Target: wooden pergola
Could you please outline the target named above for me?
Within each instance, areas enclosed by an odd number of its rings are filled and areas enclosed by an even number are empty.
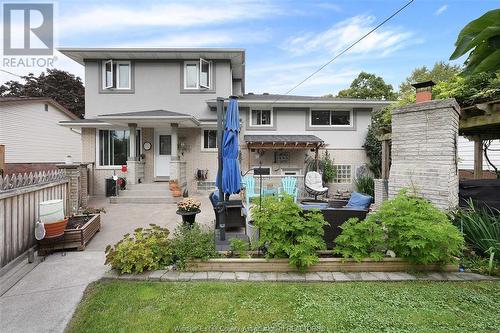
[[[462,108],[460,112],[459,134],[474,142],[474,179],[481,179],[483,170],[483,141],[500,139],[500,100],[497,100],[476,104],[472,106]]]

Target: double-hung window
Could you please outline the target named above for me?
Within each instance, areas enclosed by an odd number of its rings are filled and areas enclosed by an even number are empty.
[[[250,115],[250,122],[251,126],[266,126],[270,127],[273,125],[272,112],[271,110],[258,110],[252,109]]]
[[[212,62],[204,59],[199,59],[199,61],[186,61],[184,64],[184,89],[208,89],[212,88]]]
[[[129,153],[130,141],[130,134],[129,130],[98,130],[97,145],[98,161],[98,165],[101,166],[117,167],[126,164]],[[140,137],[141,137],[139,128],[136,133],[136,156],[140,156],[141,150]]]
[[[103,85],[104,89],[131,89],[131,65],[130,61],[120,61],[108,60],[103,63],[103,76],[102,74],[103,81]]]
[[[217,149],[217,130],[213,129],[204,129],[203,131],[202,142],[202,146],[203,150],[213,150]]]
[[[352,111],[346,110],[312,110],[310,118],[310,126],[316,126],[320,127],[320,126],[343,127],[352,127]]]

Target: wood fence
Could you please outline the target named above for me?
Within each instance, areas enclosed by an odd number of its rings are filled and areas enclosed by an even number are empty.
[[[57,199],[63,199],[65,207],[65,211],[67,211],[68,180],[64,175],[63,170],[52,170],[54,171],[14,175],[9,175],[5,177],[0,177],[0,268],[4,266],[36,244],[34,233],[35,222],[39,219],[39,203],[43,201]]]

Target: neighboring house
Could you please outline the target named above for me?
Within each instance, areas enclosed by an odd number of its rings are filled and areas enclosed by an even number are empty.
[[[245,51],[241,49],[107,49],[61,48],[61,52],[85,67],[85,119],[60,122],[62,126],[82,129],[83,161],[93,163],[93,195],[104,194],[104,179],[116,174],[125,176],[129,183],[149,182],[186,178],[189,190],[213,189],[217,168],[216,131],[216,97],[238,96],[242,123],[240,139],[241,149],[241,168],[243,174],[262,163],[270,175],[303,175],[305,157],[313,154],[310,149],[321,143],[329,150],[338,167],[337,188],[352,188],[356,169],[368,162],[363,146],[372,111],[387,105],[388,101],[295,96],[245,94]],[[125,175],[119,170],[126,164],[129,169]]]
[[[64,163],[69,154],[74,161],[81,161],[81,135],[79,130],[61,127],[58,122],[65,121],[73,121],[79,118],[51,98],[37,97],[0,97],[0,145],[5,145],[5,159],[6,169],[3,174],[22,173],[55,169],[55,164]]]
[[[459,155],[458,165],[460,172],[460,178],[473,178],[474,162],[474,142],[469,140],[464,137],[459,137],[458,144],[458,157]],[[493,164],[500,170],[500,140],[494,140],[491,144],[488,151],[488,157]],[[494,170],[488,162],[483,153],[483,177],[488,178],[495,178]]]

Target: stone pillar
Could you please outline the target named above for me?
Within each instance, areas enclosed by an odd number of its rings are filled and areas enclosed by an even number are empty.
[[[388,183],[387,179],[374,179],[374,204],[377,209],[384,201],[388,199]]]
[[[66,207],[66,211],[68,215],[76,214],[80,205],[80,164],[60,164],[56,167],[62,170],[68,180],[68,187]]]
[[[402,188],[407,188],[426,198],[439,208],[444,209],[453,208],[458,205],[458,185],[457,146],[459,119],[459,106],[453,98],[444,100],[436,100],[409,105],[392,111],[392,145],[391,149],[392,163],[390,173],[388,190],[389,198],[395,197]]]
[[[88,205],[88,200],[89,196],[88,185],[89,184],[88,177],[88,169],[87,167],[88,163],[80,163],[80,203],[81,207],[86,208]]]

